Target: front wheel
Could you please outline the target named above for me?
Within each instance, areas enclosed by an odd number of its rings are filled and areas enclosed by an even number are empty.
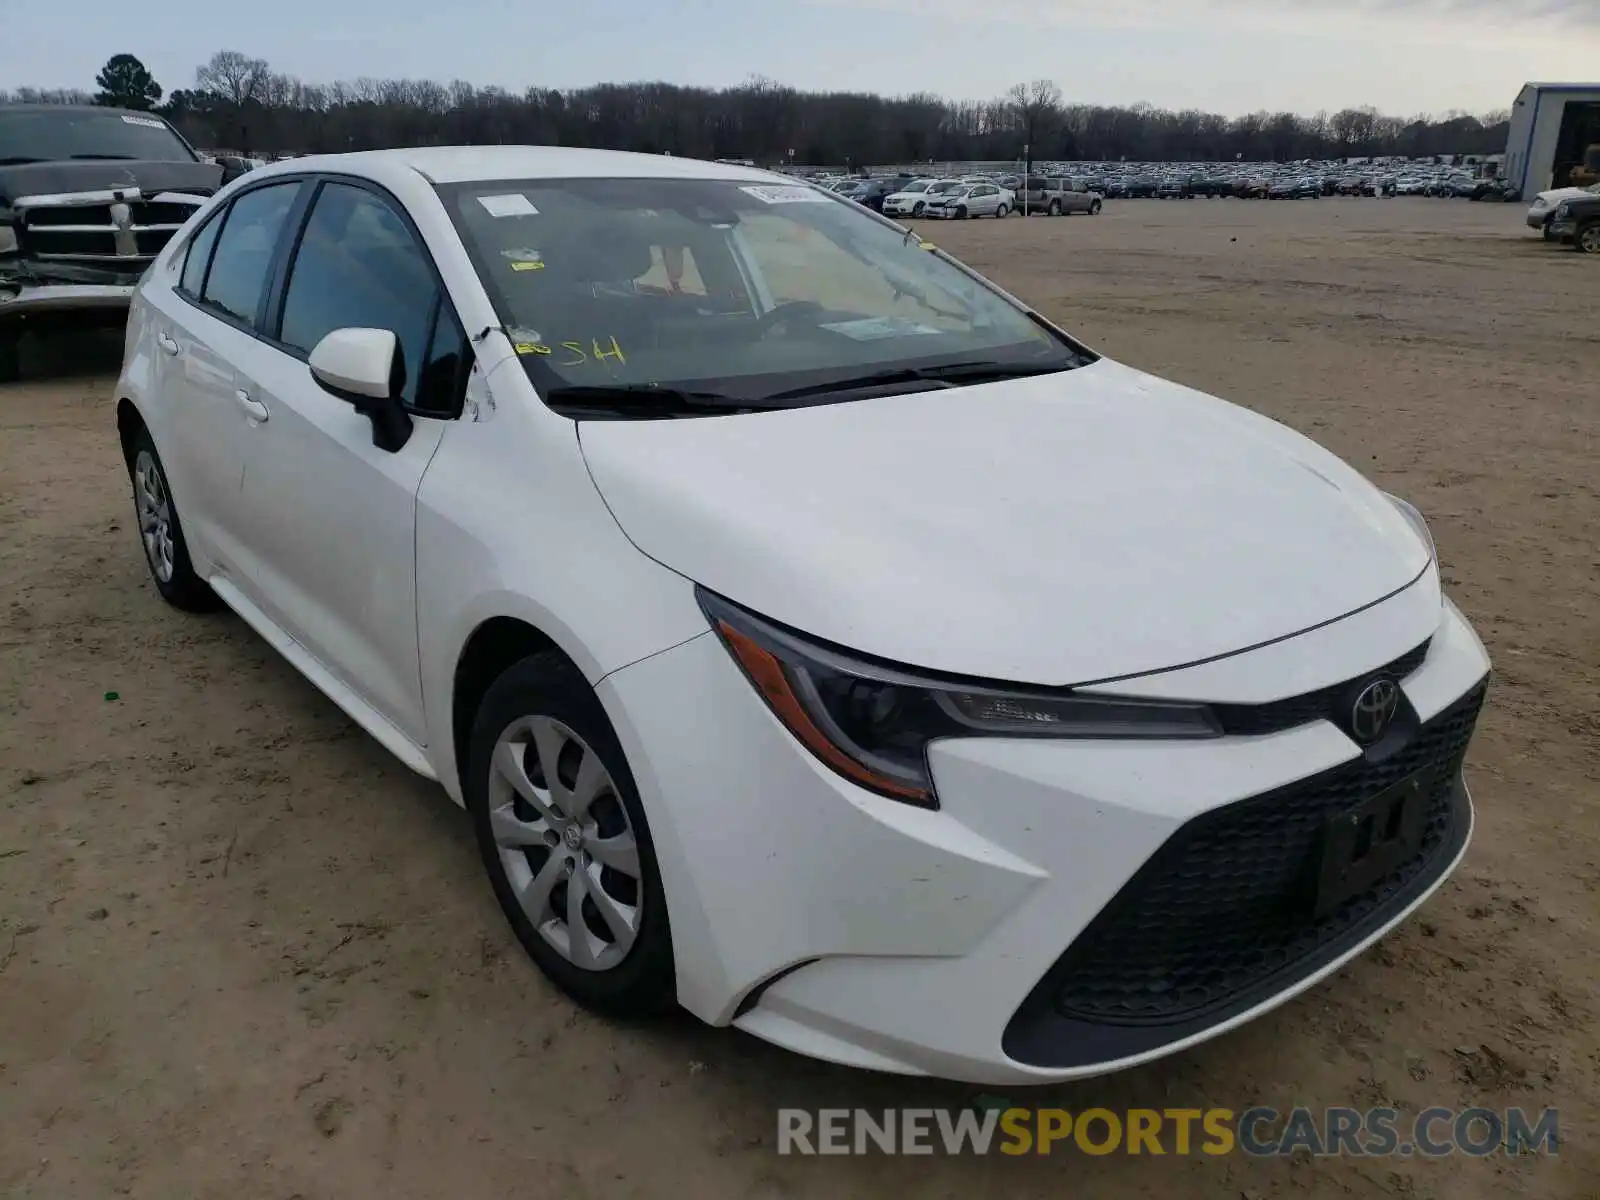
[[[1580,227],[1576,232],[1574,239],[1575,248],[1579,253],[1594,254],[1600,254],[1600,221],[1594,221]]]
[[[1102,201],[1098,200],[1092,201],[1088,211],[1091,216],[1099,215],[1103,207]]]
[[[915,202],[912,212],[912,216],[920,218],[924,215],[925,205],[923,202]]]
[[[1009,209],[1006,205],[1002,204],[997,209],[995,215],[997,219],[1005,219],[1009,214]]]
[[[961,206],[957,208],[955,215],[957,220],[964,220],[968,218],[969,214],[968,210],[966,206]]]
[[[676,1001],[674,959],[664,894],[650,832],[624,752],[601,703],[579,670],[557,651],[545,651],[514,664],[491,687],[480,708],[471,737],[466,797],[481,855],[497,899],[525,950],[550,981],[581,1005],[613,1016],[643,1016],[670,1010]]]
[[[1059,200],[1051,200],[1046,214],[1051,217],[1058,217],[1062,215],[1062,206]]]
[[[162,463],[148,431],[142,427],[135,436],[128,464],[133,487],[138,530],[152,579],[163,599],[174,607],[187,612],[205,612],[219,608],[219,600],[209,586],[194,570],[179,516]]]

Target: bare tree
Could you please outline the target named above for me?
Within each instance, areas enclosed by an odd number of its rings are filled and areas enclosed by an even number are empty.
[[[271,74],[267,61],[249,57],[238,51],[222,50],[214,54],[210,60],[196,70],[196,83],[200,90],[207,91],[236,106],[242,106],[256,98]]]
[[[1058,86],[1051,80],[1043,79],[1027,83],[1019,83],[1013,86],[1007,94],[1006,99],[1022,131],[1026,145],[1033,151],[1039,150],[1041,136],[1061,117],[1062,95]]]

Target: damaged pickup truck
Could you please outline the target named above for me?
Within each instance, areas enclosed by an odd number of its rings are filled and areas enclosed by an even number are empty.
[[[19,377],[19,341],[26,330],[62,325],[114,325],[124,320],[133,287],[153,259],[195,210],[237,171],[204,161],[169,123],[150,114],[100,106],[0,105],[0,382]]]

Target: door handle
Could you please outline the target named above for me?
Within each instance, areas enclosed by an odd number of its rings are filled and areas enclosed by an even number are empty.
[[[177,356],[180,352],[180,347],[178,342],[166,333],[158,333],[158,343],[163,351],[170,355]]]
[[[257,423],[266,422],[269,418],[269,411],[265,405],[259,401],[254,399],[244,389],[237,389],[235,393],[236,400],[249,418]]]

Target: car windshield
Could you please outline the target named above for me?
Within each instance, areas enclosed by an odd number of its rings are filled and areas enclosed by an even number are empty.
[[[195,156],[179,136],[161,119],[138,114],[66,108],[57,110],[11,109],[0,105],[0,162],[54,161],[103,158],[194,162]]]
[[[919,193],[924,192],[929,189],[929,184],[924,181],[914,181],[904,186],[903,193]]]
[[[908,383],[954,368],[965,382],[1071,369],[1094,358],[915,237],[857,207],[810,186],[725,180],[584,178],[441,185],[440,194],[532,382],[548,400],[551,388],[631,389],[638,410],[647,391],[712,394],[760,408],[822,402],[833,393],[889,382]]]

